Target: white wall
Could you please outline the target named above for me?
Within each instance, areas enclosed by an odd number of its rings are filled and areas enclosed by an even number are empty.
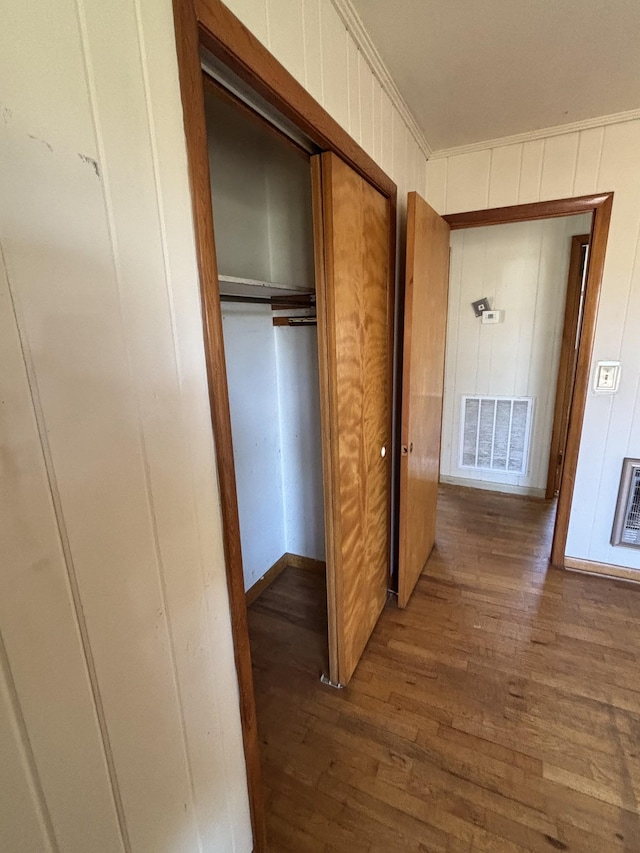
[[[2,754],[0,848],[8,853],[57,849],[66,853],[248,851],[252,848],[205,370],[195,254],[170,2],[154,0],[64,3],[57,0],[34,9],[28,4],[4,3],[0,35],[0,300],[0,433],[0,629],[0,750]]]
[[[89,0],[72,5],[54,0],[37,9],[18,3],[5,4],[0,39],[0,214],[2,322],[1,466],[3,570],[0,574],[2,800],[10,804],[0,835],[2,850],[122,851],[250,851],[251,841],[203,350],[199,296],[170,0],[116,0],[108,6]],[[424,186],[425,160],[398,113],[356,49],[328,0],[237,0],[230,5],[398,183],[402,192]]]
[[[281,455],[283,451],[280,430],[276,350],[271,306],[262,304],[223,303],[224,340],[231,415],[245,588],[249,588],[287,551],[285,532]]]
[[[313,288],[314,270],[311,172],[308,160],[233,106],[206,92],[206,108],[211,184],[215,222],[217,259],[220,274],[272,282],[299,288]]]
[[[608,545],[623,456],[640,456],[640,360],[638,356],[638,330],[640,326],[640,165],[637,158],[640,147],[640,121],[633,121],[500,147],[481,149],[429,161],[425,197],[441,214],[613,190],[615,194],[594,349],[594,360],[621,359],[623,367],[619,393],[613,397],[588,395],[567,548],[568,556],[640,569],[640,551]]]
[[[325,537],[319,380],[317,330],[311,326],[292,327],[280,326],[275,328],[278,375],[285,536],[287,552],[325,561]]]
[[[441,458],[441,479],[451,482],[463,481],[484,488],[487,483],[501,484],[502,489],[544,495],[546,485],[572,235],[590,232],[591,213],[578,216],[460,230],[451,232],[451,254]],[[466,394],[533,397],[534,402],[528,471],[524,474],[459,468],[461,397]],[[502,323],[485,326],[474,314],[471,303],[486,296],[492,308],[503,311]]]
[[[249,589],[286,552],[324,561],[324,520],[317,343],[316,330],[312,327],[274,327],[270,305],[223,303],[223,321],[241,535],[245,589]]]

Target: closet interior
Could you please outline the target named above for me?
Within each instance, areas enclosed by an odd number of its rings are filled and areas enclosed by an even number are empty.
[[[315,300],[314,240],[310,154],[216,83],[205,81],[205,106],[215,235],[245,587],[250,602],[262,585],[286,565],[322,569],[325,561],[325,533],[318,352]]]

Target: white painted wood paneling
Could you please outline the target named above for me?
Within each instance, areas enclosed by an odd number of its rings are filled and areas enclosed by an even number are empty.
[[[361,140],[361,96],[360,81],[359,60],[360,54],[357,46],[350,34],[347,34],[347,53],[348,73],[347,77],[348,89],[349,121],[348,128],[351,136],[360,144]]]
[[[568,197],[572,194],[577,156],[579,134],[572,134],[556,136],[546,140],[541,179],[540,199],[543,200]]]
[[[518,204],[519,175],[521,167],[522,153],[522,146],[513,145],[491,150],[491,174],[492,178],[490,186],[488,205],[491,208]]]
[[[303,0],[304,47],[306,88],[318,102],[323,103],[324,98],[322,67],[322,50],[321,33],[320,0]]]
[[[521,145],[521,165],[518,188],[518,203],[528,203],[540,200],[540,190],[545,144],[545,140],[534,140]],[[495,177],[491,175],[491,183],[495,180],[501,180],[497,173]]]
[[[3,810],[0,832],[0,849],[10,851],[63,849],[79,853],[88,849],[121,853],[123,847],[107,765],[108,744],[103,743],[81,634],[86,630],[82,614],[76,615],[72,589],[76,579],[60,519],[56,517],[48,479],[55,475],[40,440],[43,429],[35,375],[28,376],[25,358],[15,321],[14,306],[4,265],[0,266],[0,428],[0,540],[2,544],[2,570],[0,574],[0,679],[2,683],[1,755],[0,787]],[[11,263],[11,282],[20,277],[15,263],[14,240],[4,216],[0,221],[2,251]],[[23,129],[14,126],[3,138],[2,155],[15,154]],[[6,185],[0,176],[0,190],[5,198]]]
[[[55,0],[33,18],[29,7],[13,4],[2,18],[0,68],[3,82],[0,238],[17,313],[4,313],[3,347],[12,344],[12,360],[3,359],[13,401],[10,424],[2,423],[4,460],[18,481],[2,476],[12,508],[11,572],[4,574],[0,615],[5,646],[2,740],[5,771],[15,807],[1,839],[21,839],[17,849],[149,853],[204,850],[249,853],[251,838],[203,348],[199,295],[170,0],[118,0],[107,9],[93,0],[78,0],[77,8]],[[408,191],[414,174],[424,181],[424,157],[411,169],[409,143],[393,158],[393,105],[360,57],[349,65],[347,32],[329,0],[231,0],[230,7],[345,128],[356,114],[376,160]],[[15,347],[19,330],[25,359]],[[28,643],[23,636],[37,622]]]
[[[360,98],[361,124],[361,145],[370,156],[375,157],[374,146],[374,123],[375,119],[374,110],[374,87],[375,79],[366,61],[360,52],[358,66]]]
[[[520,203],[614,190],[614,203],[596,332],[594,360],[623,359],[621,389],[613,398],[588,394],[566,554],[576,558],[640,569],[640,554],[632,549],[610,546],[609,541],[623,456],[640,456],[640,367],[637,330],[640,326],[640,170],[637,153],[640,149],[640,121],[630,121],[514,145],[510,154],[499,148],[492,149],[488,198],[516,197]],[[428,161],[426,186],[427,198],[442,214],[477,207],[478,189],[487,178],[484,163],[478,163],[474,174],[470,174],[468,188],[460,185],[459,174],[468,170],[467,154]],[[521,164],[518,172],[513,165],[519,148]],[[455,185],[453,202],[449,199],[452,174]]]
[[[108,9],[89,0],[77,9],[55,2],[33,20],[28,8],[15,6],[3,21],[1,54],[3,95],[0,240],[17,314],[2,311],[2,320],[17,324],[24,356],[13,360],[7,375],[12,386],[11,434],[3,423],[4,459],[18,479],[10,491],[13,542],[0,613],[6,652],[4,679],[13,702],[1,736],[22,749],[20,772],[14,748],[15,795],[21,804],[8,831],[25,839],[50,836],[52,851],[123,850],[114,801],[120,799],[126,850],[143,851],[210,850],[248,852],[252,847],[223,559],[184,142],[170,2],[120,0]],[[16,326],[3,335],[3,345],[16,338]],[[25,780],[30,785],[31,808],[24,801]]]
[[[269,26],[269,47],[271,51],[280,57],[280,61],[299,82],[304,85],[306,77],[305,60],[305,41],[303,35],[303,4],[298,0],[267,0],[267,15],[268,21],[277,21],[277,26]]]
[[[336,10],[330,2],[323,2],[321,9],[321,28],[324,106],[345,129],[349,131],[349,90],[348,43],[351,39]]]
[[[489,175],[491,157],[489,151],[481,151],[459,156],[448,164],[447,183],[447,212],[457,212],[469,209],[479,209],[486,208],[488,203]]]

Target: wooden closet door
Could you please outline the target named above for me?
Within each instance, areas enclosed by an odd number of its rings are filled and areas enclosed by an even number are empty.
[[[398,601],[400,607],[405,607],[435,543],[436,505],[439,478],[446,326],[447,317],[449,264],[449,225],[416,192],[408,195],[407,245],[402,395]]]
[[[390,497],[391,359],[393,312],[391,280],[391,202],[335,155],[328,152],[313,158],[314,210],[319,345],[327,540],[327,569],[330,679],[345,685],[350,679],[386,601],[389,576]]]

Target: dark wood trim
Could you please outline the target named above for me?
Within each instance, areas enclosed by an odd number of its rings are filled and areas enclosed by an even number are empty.
[[[589,386],[590,370],[607,243],[614,193],[608,193],[593,209],[593,214],[582,323],[572,400],[570,412],[564,463],[559,495],[551,557],[551,563],[556,567],[564,567],[564,562],[570,515],[573,497],[581,437]]]
[[[396,192],[396,186],[381,168],[278,61],[262,44],[227,8],[220,0],[173,0],[177,3],[192,4],[200,30],[201,43],[245,82],[288,119],[323,151],[333,151],[386,196],[391,198]]]
[[[326,572],[326,562],[300,555],[285,552],[270,568],[267,572],[246,591],[246,604],[248,608],[279,576],[287,567],[302,569],[308,571]]]
[[[264,575],[255,582],[246,592],[246,604],[247,608],[260,596],[265,589],[271,585],[289,564],[289,554],[285,552],[267,571]]]
[[[446,215],[442,217],[455,229],[477,227],[523,221],[560,217],[593,212],[582,324],[565,452],[564,464],[560,487],[550,562],[554,567],[563,568],[564,564],[570,514],[574,491],[579,449],[589,384],[590,367],[594,341],[597,315],[614,192],[608,192],[579,197]]]
[[[332,205],[325,206],[326,185],[331,175],[331,158],[317,155],[311,161],[314,240],[314,264],[316,284],[316,303],[323,476],[323,493],[327,576],[326,580],[328,613],[338,613],[339,603],[338,581],[341,576],[342,553],[337,544],[341,538],[341,520],[335,509],[333,497],[337,492],[336,479],[339,466],[338,441],[335,433],[336,427],[337,398],[335,384],[331,382],[332,365],[335,358],[335,326],[329,321],[333,313],[333,292],[328,285],[327,270],[332,268],[332,243],[326,239],[325,230],[331,232]],[[328,655],[329,677],[332,682],[339,683],[339,653],[337,619],[328,619]]]
[[[188,0],[176,0],[174,7],[175,31],[184,122],[203,315],[203,330],[211,412],[221,504],[224,551],[235,660],[238,682],[240,711],[254,847],[255,853],[266,853],[266,833],[256,712],[244,586],[231,427],[213,223],[204,99],[203,76],[200,65],[198,29],[193,6]]]
[[[475,227],[568,216],[589,212],[604,204],[610,193],[601,193],[592,195],[533,203],[453,214],[448,214],[443,217],[449,224],[452,230],[464,228]]]
[[[287,555],[288,565],[294,568],[302,569],[308,571],[326,572],[326,562],[305,556],[288,553]]]
[[[552,432],[545,499],[549,500],[553,498],[559,485],[558,478],[563,468],[571,398],[573,388],[577,355],[576,343],[579,330],[582,283],[584,266],[583,261],[585,248],[589,243],[590,234],[572,236],[563,327],[556,390]]]

